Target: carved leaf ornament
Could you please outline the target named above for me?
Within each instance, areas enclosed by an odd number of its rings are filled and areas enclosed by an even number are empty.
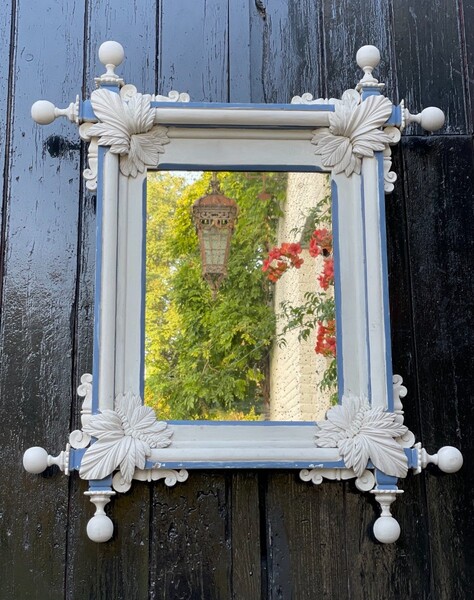
[[[169,142],[166,127],[154,125],[155,110],[149,105],[152,99],[151,95],[136,93],[130,96],[127,102],[120,95],[105,89],[98,89],[91,93],[91,103],[95,114],[100,122],[91,126],[88,130],[89,137],[98,137],[98,145],[110,147],[110,152],[120,155],[120,169],[123,175],[136,177],[138,173],[144,172],[146,165],[154,166],[158,164],[159,154],[164,152],[163,146]]]
[[[380,129],[392,114],[392,104],[387,98],[377,95],[370,96],[362,102],[359,93],[354,90],[347,90],[342,96],[341,100],[335,102],[335,111],[329,114],[330,128],[318,129],[312,139],[312,143],[317,147],[316,154],[321,155],[323,165],[331,169],[336,173],[344,172],[347,177],[354,173],[359,174],[361,169],[361,158],[366,157],[373,157],[375,151],[383,151],[392,140],[390,136]]]
[[[386,411],[380,407],[372,408],[366,398],[353,395],[343,396],[342,404],[331,408],[326,415],[326,420],[318,423],[318,431],[316,435],[316,443],[317,447],[338,448],[346,466],[353,469],[357,476],[361,477],[370,460],[375,467],[387,475],[405,477],[408,469],[407,458],[403,448],[396,439],[405,435],[408,431],[407,427],[396,421],[397,415]]]
[[[84,432],[97,439],[86,451],[82,460],[79,473],[82,479],[102,479],[112,473],[118,467],[124,482],[131,483],[135,469],[144,469],[147,456],[149,456],[152,448],[164,448],[171,444],[172,431],[168,429],[166,423],[157,421],[153,409],[142,405],[141,398],[130,393],[118,395],[115,401],[115,410],[104,410],[100,413],[92,416],[89,421],[83,428]]]

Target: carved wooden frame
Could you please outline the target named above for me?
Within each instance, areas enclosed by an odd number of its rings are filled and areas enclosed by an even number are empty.
[[[356,56],[364,75],[355,89],[347,90],[340,99],[313,99],[310,94],[295,97],[289,105],[192,104],[188,95],[171,92],[167,97],[138,93],[134,86],[125,84],[115,72],[125,53],[117,42],[105,42],[98,52],[107,72],[96,79],[97,88],[88,100],[72,102],[67,109],[58,109],[45,100],[33,104],[32,118],[44,125],[63,115],[79,126],[80,137],[88,143],[88,166],[84,172],[87,189],[97,192],[97,248],[93,375],[83,375],[77,394],[83,397],[82,429],[70,433],[68,448],[55,458],[36,446],[24,454],[24,467],[35,474],[56,463],[67,474],[74,469],[91,484],[88,493],[97,510],[88,525],[89,538],[104,542],[113,535],[113,525],[103,508],[116,492],[127,492],[133,479],[152,481],[162,478],[168,486],[185,481],[192,468],[298,468],[301,479],[318,485],[324,479],[342,480],[354,478],[358,489],[372,492],[383,509],[373,528],[376,539],[385,543],[396,541],[401,531],[389,508],[399,492],[396,479],[406,477],[409,468],[418,474],[430,461],[451,473],[461,467],[462,458],[458,450],[445,446],[434,456],[428,455],[404,424],[401,399],[407,394],[400,376],[392,376],[385,234],[384,193],[392,191],[397,176],[391,170],[391,145],[396,144],[406,123],[414,120],[430,131],[441,127],[445,118],[440,110],[432,107],[412,116],[402,105],[396,106],[381,94],[382,86],[371,73],[381,59],[377,48],[365,45]],[[146,169],[176,169],[324,171],[330,173],[333,205],[339,404],[328,411],[326,420],[316,423],[159,422],[151,408],[143,406],[144,230]]]

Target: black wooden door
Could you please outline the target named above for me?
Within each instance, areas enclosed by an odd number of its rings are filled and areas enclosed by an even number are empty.
[[[5,171],[0,218],[1,353],[0,380],[1,417],[0,466],[0,599],[197,599],[464,600],[474,593],[472,458],[474,449],[473,278],[473,174],[472,103],[474,67],[474,4],[469,0],[193,0],[96,0],[4,0],[0,5],[0,159]],[[90,371],[93,300],[95,198],[86,192],[80,175],[85,160],[75,127],[60,121],[40,129],[29,117],[30,104],[42,97],[64,107],[79,93],[90,94],[93,77],[98,74],[97,47],[105,39],[117,39],[127,48],[123,76],[144,92],[188,91],[194,101],[285,102],[298,93],[337,97],[361,77],[354,60],[356,49],[367,42],[379,46],[383,59],[378,72],[391,100],[405,99],[413,113],[432,103],[446,111],[447,124],[440,134],[427,136],[416,126],[409,127],[395,155],[396,189],[387,199],[394,370],[402,375],[409,390],[405,405],[407,423],[424,445],[432,451],[449,442],[464,452],[465,465],[461,473],[447,477],[436,470],[403,481],[404,496],[393,506],[403,534],[394,546],[377,545],[369,531],[377,513],[375,502],[354,490],[352,483],[314,486],[302,483],[294,472],[192,472],[188,483],[172,488],[135,484],[130,493],[112,502],[117,535],[108,544],[96,545],[87,539],[84,528],[94,509],[83,495],[85,483],[52,471],[36,478],[21,471],[22,451],[33,443],[58,452],[78,422],[79,406],[75,392],[80,374]]]

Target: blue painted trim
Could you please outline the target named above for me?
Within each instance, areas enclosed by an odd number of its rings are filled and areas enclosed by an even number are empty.
[[[105,491],[110,491],[112,486],[112,475],[100,480],[89,480],[89,487],[90,491],[96,491],[94,492]]]
[[[370,87],[362,87],[361,90],[361,97],[363,102],[367,97],[376,95],[378,96],[382,94],[378,88]]]
[[[146,178],[143,182],[142,197],[142,241],[141,264],[141,298],[140,337],[141,337],[140,344],[140,395],[144,399],[145,362],[145,325],[146,303],[146,240],[147,230],[146,226],[147,220],[147,182]]]
[[[398,478],[396,477],[390,476],[377,469],[375,469],[376,489],[383,490],[398,490],[397,486]]]
[[[98,87],[107,89],[109,91],[119,94],[120,92],[120,87],[114,84],[110,83],[100,83]]]
[[[334,289],[336,322],[336,360],[338,393],[338,403],[341,404],[344,391],[344,375],[343,338],[342,315],[342,293],[340,261],[340,244],[339,221],[339,200],[337,185],[334,180],[331,181],[332,217],[333,243],[334,267]]]
[[[361,174],[361,211],[363,238],[363,254],[365,267],[364,272],[365,305],[365,310],[366,324],[365,333],[367,353],[368,385],[368,399],[370,404],[372,404],[371,366],[371,352],[369,332],[369,314],[368,309],[369,287],[367,273],[367,244],[366,221],[365,199],[364,188],[364,178]]]
[[[396,106],[394,105],[392,108],[392,112],[390,118],[386,121],[386,125],[396,126],[400,126],[402,122],[402,109],[400,105]]]
[[[228,164],[215,166],[213,165],[204,165],[197,163],[187,163],[183,164],[177,163],[168,163],[164,162],[159,164],[156,169],[149,169],[150,172],[154,170],[161,171],[169,170],[178,171],[222,171],[251,172],[286,172],[290,173],[295,172],[312,172],[325,173],[329,172],[317,166],[307,165],[240,165]]]
[[[79,114],[80,119],[86,121],[97,121],[97,118],[94,113],[92,108],[91,101],[88,99],[84,100],[80,103]]]
[[[154,108],[163,108],[176,110],[191,109],[210,109],[233,110],[247,111],[252,110],[264,111],[311,112],[335,112],[335,105],[331,104],[316,104],[312,105],[302,104],[272,104],[258,103],[254,104],[250,103],[234,103],[190,102],[163,102],[153,101],[150,105]]]
[[[386,236],[385,194],[384,189],[384,168],[383,164],[384,160],[382,152],[376,152],[375,155],[377,160],[378,170],[379,197],[380,233],[381,255],[381,277],[382,281],[384,332],[385,337],[387,392],[387,405],[388,411],[393,412],[394,408],[393,387],[393,376],[392,361],[391,338],[389,299],[388,277],[387,241]]]
[[[156,463],[147,461],[145,468],[179,469],[183,468],[188,469],[256,469],[301,469],[305,468],[309,469],[314,468],[347,468],[342,461],[327,462],[303,461],[284,461],[280,462],[256,461],[204,461],[160,462],[157,468]]]
[[[79,470],[82,460],[83,457],[86,450],[87,449],[72,449],[71,447],[70,451],[69,460],[69,470]]]
[[[92,371],[93,375],[92,394],[92,414],[99,412],[99,406],[98,391],[100,375],[99,365],[100,351],[100,327],[101,285],[102,263],[102,244],[103,222],[103,169],[104,157],[107,149],[99,146],[98,151],[98,171],[97,184],[96,207],[96,258],[94,304],[93,356],[93,366]]]
[[[408,463],[408,467],[410,468],[414,468],[418,467],[418,453],[417,449],[413,448],[405,448],[404,451],[407,457]]]

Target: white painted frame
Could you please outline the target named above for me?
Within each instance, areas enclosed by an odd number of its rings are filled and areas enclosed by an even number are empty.
[[[376,522],[375,535],[381,542],[395,541],[400,531],[388,508],[398,494],[397,478],[405,477],[410,467],[417,472],[429,462],[439,462],[438,455],[430,458],[404,424],[401,399],[406,392],[400,376],[392,376],[386,256],[384,194],[392,190],[397,176],[391,171],[390,146],[398,142],[406,121],[417,121],[430,130],[441,126],[444,117],[439,109],[428,109],[415,117],[380,94],[383,86],[371,75],[380,58],[377,48],[368,45],[360,50],[356,60],[365,73],[355,90],[346,90],[341,99],[315,100],[308,94],[294,98],[289,105],[193,104],[187,95],[171,92],[168,97],[143,94],[121,80],[114,70],[123,60],[123,48],[115,42],[105,42],[98,53],[108,72],[96,79],[97,87],[89,99],[59,110],[46,101],[36,102],[32,109],[33,119],[44,125],[63,115],[80,126],[80,136],[88,142],[88,167],[84,172],[87,188],[97,193],[97,244],[93,376],[84,374],[78,392],[85,397],[82,412],[82,429],[71,433],[68,448],[55,459],[36,447],[25,452],[25,467],[34,473],[54,462],[67,472],[77,469],[81,477],[90,481],[89,495],[98,509],[88,525],[88,536],[99,542],[110,538],[114,529],[103,509],[112,494],[129,490],[133,478],[150,481],[163,478],[168,486],[187,479],[189,470],[196,468],[297,468],[304,481],[355,478],[359,490],[372,490],[382,507],[382,515]],[[326,420],[318,423],[206,422],[158,422],[151,408],[142,406],[144,357],[144,247],[146,208],[145,185],[148,169],[292,171],[330,172],[332,189],[339,404],[328,411]],[[459,453],[451,448],[450,461],[459,465]]]

